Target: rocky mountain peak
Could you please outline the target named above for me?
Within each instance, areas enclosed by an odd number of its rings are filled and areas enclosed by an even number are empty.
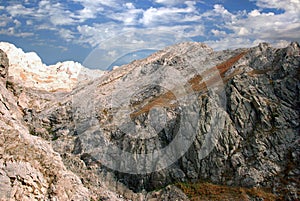
[[[0,48],[6,53],[9,60],[9,73],[13,82],[18,83],[26,87],[31,88],[49,91],[71,91],[73,87],[77,84],[79,79],[88,79],[85,77],[100,76],[104,73],[100,71],[94,71],[92,73],[87,69],[83,67],[80,63],[72,61],[58,62],[57,64],[48,66],[43,64],[39,56],[34,52],[24,53],[22,49],[15,47],[15,45],[5,42],[0,42]]]
[[[300,86],[299,81],[300,53],[299,43],[294,42],[284,48],[275,48],[264,42],[255,47],[220,51],[214,51],[203,43],[188,42],[174,45],[157,52],[142,60],[138,60],[105,73],[88,70],[73,62],[65,62],[50,66],[44,65],[35,53],[25,53],[11,44],[0,42],[0,67],[1,79],[6,79],[8,71],[10,82],[0,82],[0,199],[22,200],[26,199],[63,200],[187,200],[191,199],[216,200],[299,200],[300,150],[299,146]],[[60,89],[65,93],[57,93]],[[92,77],[91,73],[99,76]]]
[[[145,63],[158,62],[167,62],[166,64],[171,62],[181,62],[179,61],[174,61],[177,59],[181,60],[185,58],[190,59],[196,56],[207,55],[213,52],[213,49],[209,47],[205,44],[197,42],[183,42],[165,48],[165,49],[159,51],[151,55],[147,58],[139,61],[144,63],[138,63],[140,64],[138,65],[142,65]]]

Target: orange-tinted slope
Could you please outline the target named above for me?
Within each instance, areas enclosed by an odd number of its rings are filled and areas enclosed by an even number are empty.
[[[191,78],[186,85],[187,87],[191,87],[191,89],[195,92],[207,91],[207,86],[211,86],[222,79],[222,81],[226,81],[225,78],[225,73],[238,61],[248,52],[242,52],[237,55],[234,56],[222,63],[205,71],[200,75],[198,74]],[[175,94],[170,91],[167,92],[157,97],[153,100],[144,106],[140,108],[136,111],[130,114],[130,118],[134,118],[144,113],[145,113],[149,112],[151,108],[156,107],[170,107],[175,106],[174,100],[175,101],[176,99]],[[179,89],[175,89],[172,91],[176,91]]]

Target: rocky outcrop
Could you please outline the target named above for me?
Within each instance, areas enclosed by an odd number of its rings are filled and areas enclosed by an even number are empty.
[[[9,67],[7,56],[5,52],[1,50],[0,51],[0,62],[1,60],[0,67],[0,79],[5,83],[7,81],[8,73],[8,65]]]
[[[39,137],[31,135],[29,129],[23,120],[23,114],[18,105],[15,96],[6,87],[6,81],[1,80],[0,85],[0,200],[88,200],[90,196],[88,189],[84,187],[78,176],[71,172],[65,167],[59,154],[55,152],[48,142]],[[3,79],[7,79],[8,61],[3,51],[0,51],[1,55],[0,59],[1,69],[1,75]]]
[[[299,184],[299,135],[299,69],[300,63],[299,44],[293,43],[285,49],[274,49],[265,44],[261,44],[257,47],[248,50],[248,53],[240,61],[235,64],[235,68],[228,72],[225,76],[225,78],[236,71],[241,71],[228,80],[225,84],[225,89],[227,101],[226,113],[224,116],[224,126],[214,150],[205,158],[198,162],[187,163],[194,160],[197,153],[197,149],[196,144],[182,160],[182,165],[187,173],[192,170],[191,179],[196,175],[203,180],[209,179],[214,182],[230,185],[271,187],[275,191],[283,191],[287,194],[292,194],[291,198],[284,199],[296,199],[299,192],[297,185]]]
[[[92,79],[85,75],[87,81],[76,80],[76,87],[72,90],[54,91],[45,85],[26,85],[27,81],[17,82],[14,77],[8,87],[13,93],[3,90],[11,95],[2,97],[2,122],[7,122],[6,118],[19,122],[11,126],[5,124],[2,128],[8,141],[3,141],[3,147],[19,133],[25,133],[30,142],[24,141],[34,150],[30,159],[14,159],[12,165],[9,161],[3,162],[3,175],[10,175],[9,167],[20,167],[20,171],[29,174],[38,173],[27,180],[24,175],[18,184],[25,187],[28,183],[39,182],[41,195],[53,195],[49,187],[52,183],[59,186],[65,181],[51,182],[52,175],[64,175],[66,170],[76,182],[67,183],[60,192],[69,192],[69,185],[74,184],[78,196],[92,196],[96,199],[172,200],[176,197],[181,200],[188,199],[181,191],[171,184],[190,182],[206,181],[221,185],[263,188],[271,189],[277,199],[294,200],[299,198],[300,153],[299,144],[300,81],[299,83],[300,48],[298,43],[292,43],[285,48],[277,49],[263,43],[256,47],[216,52],[202,43],[180,43],[158,52],[143,60],[136,61]],[[17,177],[4,176],[3,183],[4,192],[9,192],[9,186]],[[6,156],[23,158],[26,153],[5,151]],[[47,174],[42,171],[49,166],[44,164],[53,160],[57,162],[51,163],[53,171]],[[39,150],[48,150],[51,155],[47,156]],[[40,156],[38,164],[34,163],[36,154]],[[23,128],[9,134],[9,129]],[[10,96],[11,100],[3,99]],[[152,191],[163,188],[157,192]],[[247,197],[252,200],[257,198]]]

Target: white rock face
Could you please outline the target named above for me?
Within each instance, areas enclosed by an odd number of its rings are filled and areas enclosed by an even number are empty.
[[[7,54],[9,61],[9,75],[15,83],[19,83],[26,87],[34,88],[49,91],[69,91],[80,81],[90,78],[100,77],[103,73],[103,71],[97,70],[91,70],[87,69],[77,62],[71,61],[60,62],[54,65],[46,66],[48,65],[43,64],[39,56],[34,52],[24,53],[22,49],[18,48],[14,45],[6,42],[0,42],[0,48]]]

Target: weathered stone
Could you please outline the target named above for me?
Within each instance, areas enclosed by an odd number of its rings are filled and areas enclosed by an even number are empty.
[[[208,47],[200,43],[183,43],[169,47],[142,60],[117,68],[97,79],[87,78],[79,82],[72,92],[52,92],[45,83],[39,87],[26,80],[19,82],[21,89],[13,94],[5,88],[0,88],[0,113],[0,124],[3,146],[8,144],[19,135],[27,140],[14,140],[15,147],[0,149],[0,154],[5,156],[0,165],[0,187],[6,191],[0,195],[7,198],[12,194],[19,199],[28,199],[24,196],[58,196],[62,199],[71,199],[67,196],[70,192],[75,200],[90,197],[97,199],[122,200],[128,199],[137,200],[186,200],[187,198],[173,186],[165,187],[176,182],[203,181],[237,186],[273,188],[274,193],[288,192],[286,200],[298,200],[299,184],[299,120],[300,87],[299,80],[300,46],[295,42],[285,48],[277,49],[265,43],[253,48],[214,52]],[[137,174],[130,174],[121,172],[130,166],[132,171],[147,167],[157,168],[151,159],[140,162],[142,154],[149,154],[168,147],[180,133],[184,134],[177,146],[165,153],[165,162],[171,164],[156,171]],[[119,152],[113,154],[116,158],[124,150],[135,157],[117,159],[111,169],[102,157],[107,153],[102,151],[113,146],[119,148]],[[192,142],[182,156],[174,161],[168,161],[177,154],[177,150],[187,145],[185,138],[191,138]],[[62,79],[69,83],[68,79],[75,74],[64,68]],[[27,153],[16,151],[22,146],[26,146]],[[150,192],[161,187],[162,191]],[[44,140],[31,135],[43,136]],[[45,140],[51,141],[51,146],[47,144]],[[57,86],[55,81],[49,85]],[[165,164],[157,162],[157,166]]]
[[[0,76],[1,82],[2,80],[5,84],[6,83],[8,76],[8,70],[9,64],[8,59],[6,53],[2,50],[0,48]]]

